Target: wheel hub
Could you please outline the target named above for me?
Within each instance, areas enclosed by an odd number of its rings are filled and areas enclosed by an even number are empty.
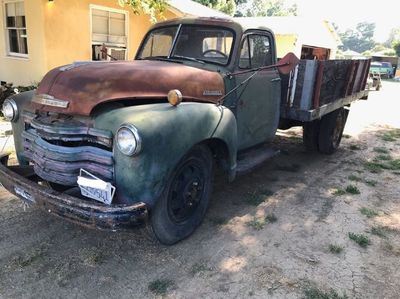
[[[192,161],[191,163],[187,163],[177,174],[172,185],[171,191],[169,195],[168,204],[168,209],[170,216],[175,222],[180,223],[191,217],[201,201],[204,191],[204,185],[206,178],[204,173],[199,165],[196,164],[196,161]]]

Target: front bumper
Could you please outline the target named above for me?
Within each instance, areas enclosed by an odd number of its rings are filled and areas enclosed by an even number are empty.
[[[132,205],[112,205],[108,206],[88,200],[88,201],[63,193],[54,190],[38,184],[39,179],[35,174],[32,166],[7,166],[8,159],[8,155],[2,155],[0,158],[0,183],[10,192],[26,202],[37,206],[48,212],[72,222],[88,227],[114,231],[119,230],[129,229],[133,227],[145,224],[148,214],[147,206],[143,203],[136,203]]]

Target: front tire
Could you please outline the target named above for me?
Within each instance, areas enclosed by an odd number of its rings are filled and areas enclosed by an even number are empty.
[[[151,212],[151,223],[152,229],[156,237],[162,244],[171,245],[191,235],[201,223],[207,210],[212,187],[212,154],[209,148],[204,145],[197,145],[187,154],[183,158],[178,164],[167,183],[161,196]]]

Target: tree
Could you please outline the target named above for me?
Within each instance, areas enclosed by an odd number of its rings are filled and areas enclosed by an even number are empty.
[[[389,38],[385,41],[384,45],[389,48],[393,47],[396,43],[400,42],[400,27],[396,28],[392,28],[390,34],[389,33]]]
[[[376,44],[373,39],[375,28],[375,23],[363,22],[362,23],[358,23],[355,29],[348,29],[343,33],[339,33],[342,41],[344,50],[350,49],[361,53],[372,49]]]
[[[253,0],[251,7],[247,7],[247,9],[244,14],[249,17],[255,17],[276,16],[297,16],[297,6],[298,5],[294,4],[290,6],[286,5],[285,0]]]
[[[138,15],[142,13],[149,14],[150,18],[153,23],[157,21],[157,16],[162,15],[166,8],[168,3],[168,0],[118,0],[118,2],[120,6],[124,6],[126,5],[131,7],[132,9],[134,14]]]
[[[220,11],[225,13],[229,15],[233,15],[235,13],[237,4],[241,4],[247,1],[248,0],[193,0],[196,2],[209,7]]]
[[[400,57],[400,41],[398,42],[395,44],[394,43],[393,49],[395,50],[396,54],[396,56]]]

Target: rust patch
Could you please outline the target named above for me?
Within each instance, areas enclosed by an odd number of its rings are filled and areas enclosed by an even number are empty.
[[[207,90],[221,91],[222,96],[225,92],[222,76],[218,73],[183,65],[178,63],[145,60],[141,61],[94,62],[70,68],[58,68],[51,71],[46,75],[38,87],[37,94],[49,95],[60,100],[68,101],[68,107],[64,108],[32,103],[33,107],[40,110],[70,114],[89,115],[94,107],[101,103],[122,99],[165,98],[171,89],[178,89],[182,92],[184,100],[204,101],[217,103],[219,97],[203,92]]]

